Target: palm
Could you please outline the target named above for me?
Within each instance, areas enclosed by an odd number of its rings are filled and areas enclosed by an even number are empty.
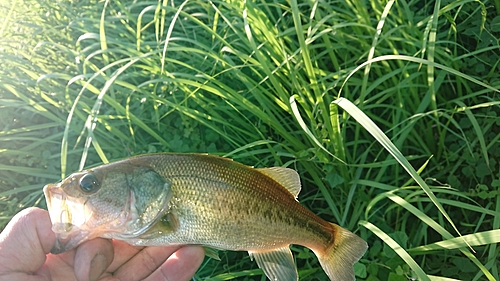
[[[151,247],[143,248],[133,247],[121,241],[113,241],[114,251],[111,264],[106,269],[103,274],[100,275],[98,280],[106,280],[112,277],[122,280],[141,280],[147,278],[146,280],[165,280],[165,275],[169,275],[176,274],[174,280],[188,280],[194,274],[197,264],[189,266],[185,264],[197,259],[196,256],[188,257],[193,254],[198,255],[190,250],[186,251],[187,248],[180,248],[176,246],[164,247]],[[81,251],[95,252],[93,248],[100,248],[107,247],[108,241],[99,239],[88,242],[89,244],[82,245],[78,250],[74,250],[58,255],[48,255],[45,265],[37,271],[42,271],[49,270],[52,280],[76,280],[76,274],[81,279],[88,278],[91,272],[90,268],[98,267],[107,264],[105,255],[100,256],[90,265],[90,260],[85,257],[86,253]],[[178,256],[187,254],[187,257],[183,258]],[[75,260],[75,257],[82,261]],[[100,272],[102,269],[95,269]],[[193,271],[188,269],[193,267]],[[44,272],[40,272],[42,276]]]
[[[0,235],[0,280],[21,280],[25,281],[46,280],[78,280],[82,281],[93,280],[168,280],[189,280],[203,260],[203,249],[198,246],[183,247],[177,246],[153,247],[134,247],[120,241],[103,239],[99,238],[84,243],[77,248],[58,255],[46,254],[54,244],[56,238],[50,229],[50,222],[46,211],[32,208],[23,212],[7,226],[5,232]]]

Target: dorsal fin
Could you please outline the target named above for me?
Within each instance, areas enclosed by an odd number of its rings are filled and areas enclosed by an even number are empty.
[[[283,185],[296,199],[301,189],[300,177],[296,171],[292,169],[283,167],[273,167],[269,168],[258,168],[257,170],[273,179],[282,185]]]

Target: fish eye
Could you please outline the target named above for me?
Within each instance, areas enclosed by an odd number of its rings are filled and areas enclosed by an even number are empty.
[[[87,194],[96,192],[100,187],[100,185],[95,176],[91,173],[87,173],[81,177],[79,182],[79,186],[82,191]]]

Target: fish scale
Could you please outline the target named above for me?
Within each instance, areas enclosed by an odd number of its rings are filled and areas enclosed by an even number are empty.
[[[295,239],[303,242],[315,238],[320,241],[332,241],[332,235],[329,231],[327,237],[318,237],[306,229],[297,227],[316,217],[296,202],[295,198],[274,180],[264,177],[256,170],[247,171],[237,163],[221,158],[208,158],[196,155],[192,155],[189,160],[184,159],[179,160],[174,157],[166,161],[162,159],[155,165],[155,157],[151,161],[154,167],[165,167],[159,170],[160,175],[172,181],[173,198],[181,202],[197,202],[197,204],[173,204],[171,211],[176,213],[181,224],[177,232],[158,238],[158,244],[173,243],[185,244],[199,241],[210,246],[232,250],[249,250],[264,249],[269,247],[270,242],[274,246],[289,245],[284,242],[290,239],[290,231],[294,231]],[[256,187],[269,191],[262,194]],[[325,222],[322,227],[329,229],[329,225]],[[240,240],[241,235],[248,239]],[[293,222],[283,220],[285,217]],[[226,165],[226,162],[237,165]],[[156,243],[151,240],[145,243]],[[290,206],[294,206],[292,210],[288,210]],[[214,222],[217,226],[212,224],[206,222]]]
[[[294,170],[280,167],[266,168],[252,168],[225,158],[201,154],[174,154],[164,153],[137,156],[76,173],[58,184],[45,186],[44,191],[58,241],[55,252],[65,251],[87,240],[97,237],[120,239],[132,245],[147,246],[156,246],[178,244],[198,244],[225,250],[243,250],[248,252],[269,279],[281,281],[298,280],[298,276],[289,244],[297,244],[310,248],[316,255],[326,273],[332,281],[354,280],[353,264],[358,261],[367,249],[367,244],[362,239],[337,225],[325,221],[298,203],[296,198],[300,190],[300,178]],[[80,185],[85,176],[85,193]],[[112,205],[103,201],[113,199]],[[113,222],[105,223],[109,218],[114,218]],[[67,202],[86,202],[81,204]],[[66,217],[61,214],[72,213]]]

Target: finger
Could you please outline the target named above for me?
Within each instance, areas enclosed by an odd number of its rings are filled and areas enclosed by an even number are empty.
[[[125,242],[118,240],[111,240],[113,241],[114,253],[114,257],[113,261],[109,267],[108,266],[108,271],[113,272],[117,271],[117,269],[127,262],[145,247],[141,247],[133,246]]]
[[[145,281],[187,281],[191,279],[203,261],[205,253],[203,247],[199,246],[185,246],[182,247],[169,257],[166,262],[161,265],[159,269],[152,273]]]
[[[94,281],[101,277],[113,260],[114,255],[112,242],[108,239],[96,238],[97,239],[90,240],[83,243],[77,247],[74,261],[75,267],[74,269],[76,277],[78,281]]]
[[[6,270],[22,272],[34,272],[45,263],[46,255],[55,244],[55,235],[51,229],[52,225],[47,211],[37,208],[27,208],[14,216],[0,235],[0,247],[3,251],[0,251],[0,272]]]
[[[132,258],[121,266],[113,275],[120,280],[126,281],[127,280],[141,280],[145,278],[158,269],[167,259],[171,255],[181,247],[179,246],[167,246],[163,247],[145,247]]]

